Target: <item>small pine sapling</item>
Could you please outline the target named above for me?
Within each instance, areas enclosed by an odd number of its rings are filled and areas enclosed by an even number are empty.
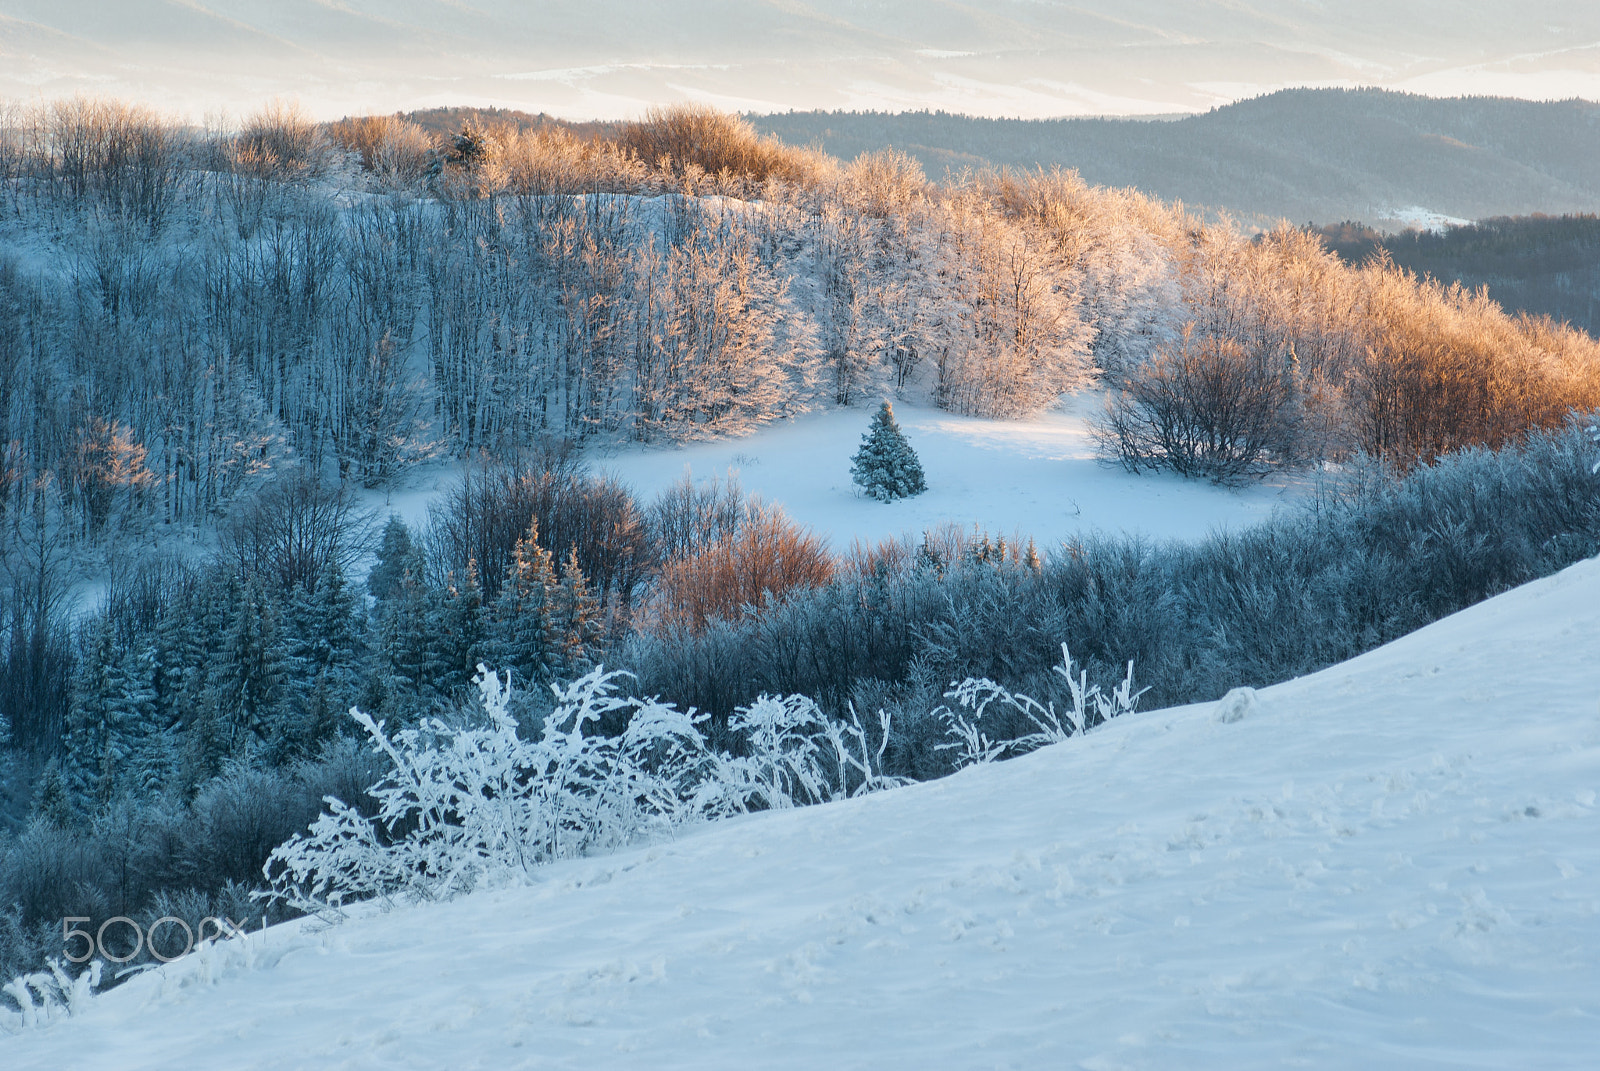
[[[864,434],[862,445],[852,459],[852,479],[870,495],[882,502],[913,496],[926,490],[926,483],[919,459],[896,423],[890,402],[883,401],[868,432]]]

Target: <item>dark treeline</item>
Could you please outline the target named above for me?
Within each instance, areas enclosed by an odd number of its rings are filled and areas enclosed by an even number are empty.
[[[1589,215],[1498,217],[1436,231],[1411,230],[1388,235],[1354,222],[1316,228],[1330,248],[1348,264],[1358,265],[1381,250],[1399,268],[1472,289],[1487,287],[1490,297],[1504,308],[1572,324],[1593,336],[1600,335],[1600,217]]]
[[[218,549],[206,560],[151,553],[114,578],[98,612],[73,621],[62,612],[61,574],[45,575],[49,612],[12,617],[0,661],[0,690],[7,715],[0,767],[6,791],[0,847],[0,972],[11,976],[59,952],[61,917],[153,919],[172,913],[196,927],[206,915],[260,921],[263,909],[248,896],[271,849],[314,819],[328,793],[359,804],[376,777],[374,759],[353,741],[349,710],[356,705],[400,726],[439,710],[454,718],[479,662],[511,670],[521,690],[517,712],[535,727],[546,699],[544,684],[588,670],[625,629],[640,575],[654,563],[653,528],[628,492],[607,479],[588,476],[559,453],[531,458],[525,466],[474,468],[438,506],[426,532],[413,532],[395,518],[378,528],[343,490],[300,473],[283,475],[238,504],[219,529]],[[376,557],[363,589],[346,578],[358,555]]]

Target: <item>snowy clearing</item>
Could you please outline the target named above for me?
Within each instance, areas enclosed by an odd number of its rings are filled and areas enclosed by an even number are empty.
[[[96,999],[83,1015],[0,1042],[0,1060],[15,1068],[1028,1067],[1592,1067],[1600,1041],[1600,558],[1484,603],[1338,667],[1220,703],[1139,714],[1021,759],[854,801],[732,821],[644,850],[550,866],[539,884],[360,918],[332,929],[289,923],[205,962],[194,956]]]
[[[835,408],[773,423],[748,436],[663,448],[637,447],[589,455],[594,470],[615,475],[645,502],[690,471],[696,480],[725,477],[732,469],[745,490],[782,505],[791,517],[827,538],[835,552],[846,551],[854,539],[874,542],[952,523],[969,530],[976,523],[993,535],[1033,537],[1044,547],[1090,531],[1142,533],[1154,538],[1197,539],[1213,529],[1254,524],[1303,493],[1311,479],[1301,474],[1234,489],[1166,474],[1137,476],[1099,458],[1089,434],[1088,415],[1100,405],[1098,392],[1069,397],[1066,407],[1026,420],[988,420],[897,401],[894,415],[923,464],[929,488],[923,495],[886,504],[868,497],[851,482],[851,461],[877,405]],[[427,523],[427,507],[457,476],[454,468],[434,467],[418,473],[403,490],[371,496],[370,503],[382,514],[394,511],[414,527]]]

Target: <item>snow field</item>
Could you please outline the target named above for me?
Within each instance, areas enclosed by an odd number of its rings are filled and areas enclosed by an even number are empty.
[[[1068,396],[1064,407],[1027,420],[992,420],[954,415],[931,407],[895,401],[895,416],[925,470],[928,492],[887,504],[871,498],[851,482],[851,460],[871,422],[877,403],[825,410],[771,423],[750,436],[664,448],[630,448],[589,455],[592,470],[617,476],[645,504],[689,471],[697,481],[735,474],[745,491],[782,505],[789,516],[827,538],[836,554],[847,551],[856,538],[871,543],[953,523],[969,531],[975,522],[993,535],[1033,537],[1043,549],[1081,532],[1138,531],[1154,538],[1197,538],[1216,528],[1245,526],[1263,520],[1305,491],[1308,478],[1298,476],[1235,489],[1164,475],[1131,475],[1118,465],[1100,460],[1090,435],[1089,417],[1100,405],[1098,392]],[[449,486],[455,471],[436,468],[424,472],[406,490],[371,498],[380,515],[393,510],[414,527],[427,523],[427,504]]]
[[[1127,716],[1079,740],[933,782],[840,804],[738,819],[628,853],[549,866],[537,884],[359,917],[332,930],[294,923],[251,938],[253,962],[201,975],[181,962],[96,999],[85,1014],[0,1042],[0,1061],[17,1068],[1052,1067],[1592,1067],[1600,1035],[1600,559],[1489,601],[1341,666],[1224,702]]]
[[[1066,397],[1064,406],[1028,420],[996,420],[958,416],[930,407],[895,401],[895,417],[922,463],[929,489],[921,495],[885,504],[869,497],[851,481],[851,459],[870,423],[877,404],[828,409],[774,422],[747,436],[672,447],[632,447],[588,454],[591,471],[613,475],[632,490],[643,507],[688,471],[697,482],[734,473],[745,491],[781,505],[790,517],[826,538],[834,554],[848,553],[853,542],[912,536],[950,523],[970,532],[975,522],[993,536],[1034,538],[1042,551],[1074,536],[1100,532],[1138,532],[1155,539],[1196,539],[1218,528],[1240,528],[1262,521],[1306,492],[1313,478],[1299,473],[1239,488],[1225,488],[1168,474],[1130,474],[1120,466],[1100,459],[1091,437],[1089,419],[1101,403],[1098,391]],[[459,471],[455,466],[428,466],[411,473],[401,490],[367,493],[363,503],[383,518],[394,512],[416,530],[428,525],[428,506],[453,486]]]

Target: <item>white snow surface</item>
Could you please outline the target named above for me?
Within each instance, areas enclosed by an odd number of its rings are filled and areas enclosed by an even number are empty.
[[[1100,404],[1098,392],[1068,396],[1064,407],[1027,420],[1001,421],[959,416],[930,407],[895,402],[895,417],[923,465],[929,491],[888,504],[866,496],[851,480],[851,460],[872,420],[877,404],[827,409],[772,423],[750,435],[673,447],[631,448],[588,456],[592,471],[618,477],[644,504],[688,472],[697,482],[734,474],[745,491],[782,506],[789,516],[827,539],[835,552],[846,552],[856,539],[870,543],[952,524],[970,532],[975,523],[993,536],[1034,538],[1042,549],[1090,531],[1140,533],[1155,539],[1194,539],[1216,529],[1236,528],[1262,521],[1306,492],[1311,480],[1302,474],[1235,489],[1165,474],[1134,475],[1097,457],[1086,415]],[[427,524],[427,509],[457,478],[454,468],[434,467],[417,474],[402,491],[371,496],[369,504],[382,516],[392,512],[416,528]]]
[[[0,1041],[0,1066],[22,1068],[1092,1068],[1594,1068],[1600,1043],[1600,560],[1591,560],[1470,609],[1348,663],[1226,702],[1139,714],[1021,759],[846,803],[748,817],[626,853],[551,866],[536,884],[363,916],[331,929],[300,923],[279,926],[204,964],[191,957],[97,998],[79,1015]]]
[[[1376,218],[1383,224],[1397,226],[1402,229],[1408,228],[1442,234],[1451,228],[1472,225],[1472,220],[1452,216],[1420,206],[1410,206],[1401,208],[1385,207],[1377,209]]]

